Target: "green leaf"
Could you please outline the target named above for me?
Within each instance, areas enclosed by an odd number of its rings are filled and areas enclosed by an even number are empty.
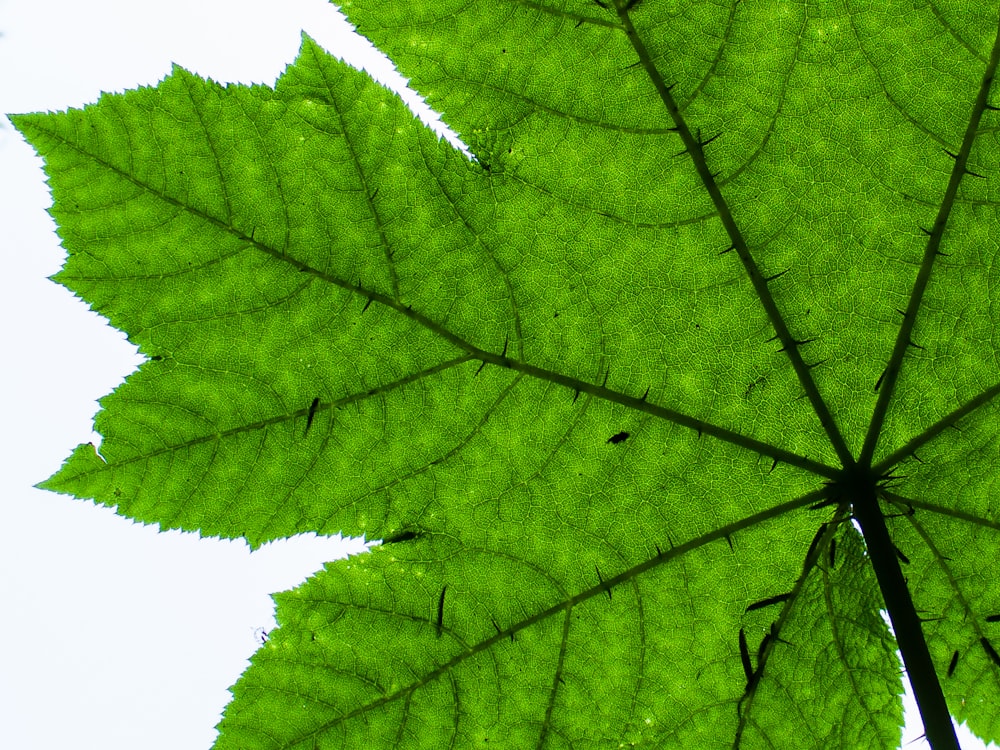
[[[432,134],[389,92],[306,41],[275,88],[214,85],[178,68],[158,86],[105,97],[85,110],[11,118],[44,158],[68,263],[56,277],[124,331],[151,359],[101,404],[101,451],[84,444],[43,487],[98,501],[141,521],[259,544],[305,532],[385,538],[373,552],[331,565],[301,587],[276,596],[278,625],[233,690],[216,748],[658,747],[891,748],[900,742],[900,650],[934,748],[957,747],[947,709],[986,740],[1000,741],[1000,638],[998,416],[998,127],[992,83],[999,59],[996,9],[985,3],[907,4],[584,2],[546,4],[346,3],[346,11],[471,148],[474,160]]]

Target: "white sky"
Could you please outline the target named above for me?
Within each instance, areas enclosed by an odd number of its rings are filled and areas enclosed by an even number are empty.
[[[91,431],[97,399],[113,390],[141,361],[131,344],[62,288],[45,279],[60,268],[64,255],[45,209],[51,204],[39,160],[4,119],[0,124],[0,311],[4,366],[0,367],[0,401],[7,428],[0,430],[0,508],[3,514],[0,549],[0,640],[5,652],[0,672],[0,747],[22,750],[171,750],[210,747],[232,683],[239,677],[257,644],[255,630],[273,624],[270,592],[292,588],[327,561],[361,549],[360,542],[307,538],[274,544],[250,554],[246,545],[139,526],[102,507],[31,488],[53,472],[79,442],[100,441]],[[120,91],[161,80],[173,63],[223,82],[271,83],[296,54],[303,29],[322,45],[398,89],[404,84],[388,63],[357,40],[335,8],[319,0],[173,0],[169,4],[135,0],[0,0],[0,113],[58,110],[94,102],[102,91]],[[926,749],[921,733],[919,725],[908,727],[903,747]],[[959,734],[964,750],[984,747],[968,734]]]

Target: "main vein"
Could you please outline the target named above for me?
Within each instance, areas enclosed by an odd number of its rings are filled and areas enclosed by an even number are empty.
[[[681,113],[671,92],[672,86],[667,85],[634,27],[624,6],[618,6],[617,10],[625,31],[642,64],[674,122],[676,131],[680,137],[714,205],[725,230],[752,283],[758,298],[765,310],[783,350],[787,355],[807,396],[841,463],[846,467],[854,464],[854,459],[811,375],[810,368],[802,359],[799,348],[802,343],[793,337],[768,287],[768,280],[763,277],[734,218],[713,174],[708,166],[700,139],[694,136]]]
[[[301,739],[316,736],[343,722],[410,695],[419,688],[435,680],[463,662],[526,629],[553,616],[566,615],[581,603],[598,596],[603,596],[609,590],[637,578],[647,572],[667,564],[694,550],[723,539],[739,531],[750,528],[804,507],[825,496],[827,492],[824,488],[786,502],[662,551],[642,562],[585,590],[558,602],[503,629],[497,628],[497,633],[472,645],[462,644],[462,651],[412,682],[309,730]],[[564,644],[568,621],[564,619]]]
[[[523,373],[532,377],[557,384],[577,393],[583,393],[637,410],[695,431],[744,448],[750,451],[828,478],[837,478],[839,470],[823,463],[685,414],[647,401],[645,397],[631,396],[609,388],[543,368],[506,356],[506,346],[500,355],[479,348],[408,306],[404,306],[385,295],[364,290],[350,283],[295,262],[306,270],[325,280],[368,297],[372,300],[391,308],[448,341],[467,353],[468,358]]]
[[[859,459],[859,463],[864,466],[870,465],[874,454],[906,350],[913,342],[911,336],[936,257],[941,254],[939,250],[947,222],[954,204],[960,182],[967,172],[967,164],[983,112],[988,108],[987,100],[1000,57],[1000,30],[998,32],[990,58],[985,69],[960,150],[954,157],[954,166],[932,230],[923,230],[929,235],[924,254],[894,346],[889,362],[882,378],[878,399],[875,406]]]

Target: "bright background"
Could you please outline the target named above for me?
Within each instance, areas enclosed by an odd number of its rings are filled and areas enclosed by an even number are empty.
[[[65,258],[46,208],[51,204],[39,160],[5,119],[0,129],[0,309],[3,363],[0,367],[0,410],[8,426],[0,431],[0,623],[0,747],[16,750],[195,750],[212,746],[217,721],[262,632],[273,626],[270,593],[294,587],[329,560],[363,550],[361,541],[307,537],[266,546],[252,555],[246,545],[141,526],[93,504],[33,489],[32,485],[50,476],[78,443],[100,440],[91,430],[97,399],[113,390],[141,361],[133,346],[66,290],[47,281]],[[297,54],[302,29],[329,50],[399,91],[406,85],[386,60],[355,35],[335,7],[319,0],[173,0],[168,4],[143,0],[0,0],[0,113],[60,110],[94,102],[102,91],[120,91],[158,82],[175,63],[216,81],[271,84]],[[917,750],[928,747],[910,699],[903,746]],[[984,747],[960,728],[963,750]],[[428,122],[433,117],[410,96],[411,106]]]

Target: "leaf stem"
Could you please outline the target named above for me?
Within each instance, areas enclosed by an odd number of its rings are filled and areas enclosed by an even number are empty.
[[[920,620],[917,614],[879,506],[877,490],[874,484],[867,483],[852,495],[854,516],[860,524],[867,548],[902,656],[903,660],[923,722],[927,739],[933,750],[960,750],[953,724],[922,630]]]

